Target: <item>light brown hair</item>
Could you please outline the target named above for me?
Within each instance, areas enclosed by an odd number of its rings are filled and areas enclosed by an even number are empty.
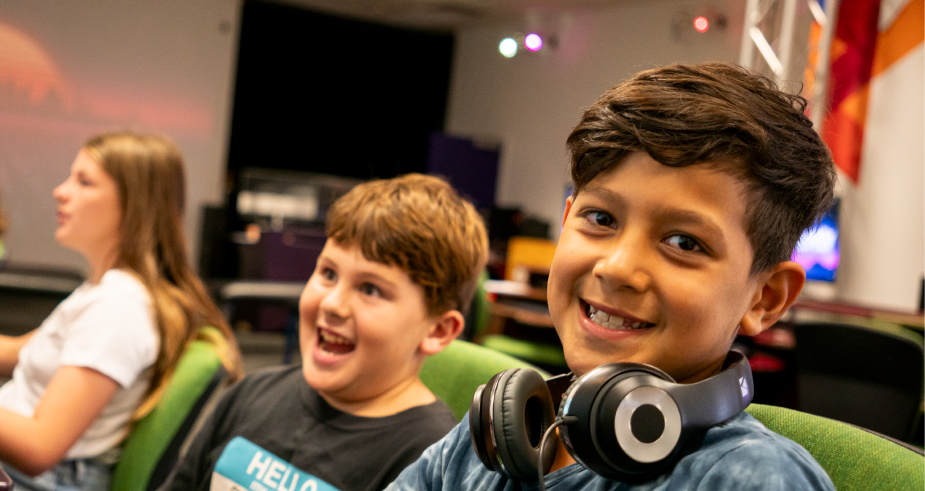
[[[609,90],[586,112],[567,139],[567,147],[571,155],[571,174],[576,194],[597,175],[617,164],[630,153],[641,149],[663,165],[678,167],[695,164],[715,165],[740,179],[746,186],[746,232],[753,251],[752,274],[767,270],[780,262],[789,260],[803,231],[815,224],[832,204],[836,173],[830,153],[805,114],[806,99],[782,91],[768,78],[735,65],[720,63],[706,63],[697,65],[677,64],[641,72]]]
[[[160,346],[149,390],[135,415],[136,420],[149,412],[157,403],[173,372],[179,358],[190,341],[200,338],[212,343],[221,342],[200,332],[200,327],[213,326],[223,334],[226,341],[219,346],[223,364],[231,380],[237,380],[243,373],[239,352],[232,332],[220,311],[208,295],[204,286],[189,264],[182,220],[186,198],[183,156],[174,143],[166,137],[128,132],[110,132],[88,139],[83,148],[117,184],[123,214],[120,233],[121,240],[115,267],[127,269],[136,275],[151,295],[160,341]]]
[[[327,237],[342,246],[358,246],[366,259],[388,265],[394,265],[405,271],[413,282],[423,287],[429,315],[438,315],[449,310],[458,310],[465,314],[471,301],[479,274],[486,264],[488,244],[485,226],[472,204],[460,197],[448,183],[436,177],[417,174],[411,174],[391,179],[372,181],[358,185],[334,203],[327,213]]]

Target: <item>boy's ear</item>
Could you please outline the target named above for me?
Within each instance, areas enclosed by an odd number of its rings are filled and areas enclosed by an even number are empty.
[[[564,212],[562,217],[562,221],[561,226],[564,227],[566,219],[570,211],[570,209],[573,203],[573,196],[569,196],[566,201],[566,204]]]
[[[796,299],[805,283],[806,275],[805,271],[798,263],[791,261],[784,261],[776,265],[770,270],[759,274],[758,288],[751,300],[750,307],[740,324],[740,333],[745,335],[754,336],[770,327],[780,319]]]
[[[434,355],[440,352],[462,332],[465,322],[464,317],[461,312],[454,310],[449,310],[438,317],[426,335],[422,340],[419,346],[422,353],[426,356]]]

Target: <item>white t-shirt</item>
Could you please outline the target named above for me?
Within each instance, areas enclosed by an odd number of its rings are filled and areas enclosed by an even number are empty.
[[[132,275],[122,270],[113,269],[106,272],[97,284],[83,283],[53,311],[21,349],[12,379],[0,388],[0,407],[30,418],[55,373],[63,366],[89,367],[109,377],[118,383],[119,387],[110,403],[66,454],[65,459],[96,457],[119,445],[127,433],[130,419],[149,386],[152,366],[157,358],[159,342],[150,296],[143,284]]]

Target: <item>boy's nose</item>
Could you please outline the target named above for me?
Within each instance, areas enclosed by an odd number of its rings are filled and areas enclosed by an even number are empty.
[[[332,316],[339,319],[343,319],[349,316],[348,295],[344,288],[338,285],[328,291],[322,299],[320,304],[320,308],[323,313],[328,316]]]
[[[638,292],[644,291],[650,287],[651,278],[646,266],[645,251],[644,246],[630,237],[623,236],[615,240],[609,253],[599,258],[595,264],[592,272],[594,276],[606,284],[612,291],[623,290],[630,290]]]

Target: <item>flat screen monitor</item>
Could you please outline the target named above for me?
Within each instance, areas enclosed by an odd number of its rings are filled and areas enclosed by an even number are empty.
[[[834,282],[840,257],[839,238],[839,222],[838,217],[839,201],[837,197],[833,205],[822,218],[817,226],[804,232],[794,252],[792,260],[802,265],[806,271],[808,280]]]

